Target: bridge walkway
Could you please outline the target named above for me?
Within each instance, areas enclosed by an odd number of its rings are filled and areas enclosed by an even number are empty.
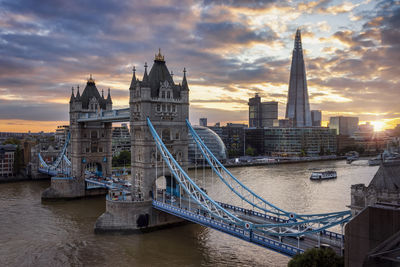
[[[343,236],[339,234],[325,230],[321,232],[321,237],[317,233],[304,235],[299,237],[291,236],[280,237],[264,233],[255,229],[249,229],[233,223],[229,223],[211,215],[198,204],[183,198],[172,198],[167,194],[158,192],[157,196],[157,200],[153,200],[153,207],[176,216],[214,229],[243,239],[247,241],[275,251],[288,256],[293,256],[298,253],[301,253],[310,248],[318,247],[323,244],[332,248],[339,256],[342,252],[342,240]],[[286,223],[286,220],[239,207],[224,203],[218,202],[221,206],[229,210],[238,217],[250,222],[262,224]]]

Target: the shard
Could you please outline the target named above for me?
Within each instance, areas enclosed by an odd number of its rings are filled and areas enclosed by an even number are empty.
[[[289,84],[288,97],[286,112],[286,118],[291,120],[294,127],[303,127],[312,126],[310,107],[309,102],[307,85],[306,74],[301,41],[301,33],[299,28],[296,33],[293,52],[292,59]]]

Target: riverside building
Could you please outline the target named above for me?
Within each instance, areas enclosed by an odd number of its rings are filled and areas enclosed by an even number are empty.
[[[117,156],[123,151],[131,151],[131,143],[129,129],[127,124],[123,123],[120,127],[113,127],[112,136],[112,150],[113,156]]]
[[[14,163],[14,156],[16,149],[16,145],[8,144],[6,145],[0,145],[0,177],[9,177],[14,175],[14,169],[13,171]]]
[[[273,128],[253,129],[246,129],[245,135],[246,137],[246,148],[250,146],[254,149],[258,155],[281,156],[315,156],[336,153],[336,136],[335,131],[328,128],[320,127],[305,127],[287,128],[271,127]]]
[[[213,154],[220,162],[225,162],[227,158],[227,153],[225,145],[221,138],[214,131],[209,128],[201,126],[193,126],[193,128]],[[197,146],[190,132],[188,134],[188,159],[190,163],[203,163],[203,159],[204,159],[200,150]]]
[[[248,106],[249,104],[249,127],[273,127],[274,120],[278,120],[278,102],[273,101],[265,102],[261,102],[261,99],[256,92],[255,97],[249,99]]]
[[[357,117],[353,117],[337,116],[335,117],[330,117],[329,126],[329,128],[334,129],[335,129],[337,135],[343,135],[352,136],[358,129],[359,118]]]

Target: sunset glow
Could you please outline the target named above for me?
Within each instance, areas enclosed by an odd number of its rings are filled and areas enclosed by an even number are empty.
[[[379,132],[384,130],[386,127],[385,122],[381,121],[372,121],[371,124],[373,125],[374,129],[375,132]]]
[[[196,124],[200,117],[206,117],[211,125],[217,122],[246,122],[248,118],[248,99],[258,92],[263,101],[278,101],[279,118],[285,117],[289,75],[294,36],[297,28],[301,29],[311,109],[322,110],[322,121],[327,122],[331,116],[358,116],[360,121],[371,121],[377,131],[393,127],[400,122],[399,87],[400,21],[399,17],[400,5],[398,1],[247,1],[131,1],[123,0],[115,2],[101,1],[94,6],[91,2],[76,0],[47,3],[46,7],[23,0],[6,0],[1,2],[0,31],[0,131],[26,131],[40,128],[54,130],[60,121],[69,121],[68,104],[72,87],[80,86],[82,92],[87,78],[92,73],[98,89],[106,92],[110,87],[115,109],[129,106],[128,91],[132,76],[132,66],[137,68],[136,76],[140,81],[143,77],[145,61],[151,68],[154,55],[160,47],[176,84],[182,82],[182,69],[186,67],[190,93],[190,120]],[[93,10],[93,16],[82,16],[83,10]]]

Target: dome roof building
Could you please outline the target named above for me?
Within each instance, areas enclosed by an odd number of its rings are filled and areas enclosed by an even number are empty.
[[[227,157],[227,153],[225,145],[222,140],[215,132],[210,129],[206,127],[200,126],[193,126],[193,127],[197,134],[198,134],[205,144],[218,160],[222,162],[226,161]],[[198,162],[202,162],[202,155],[200,149],[196,148],[196,144],[190,132],[188,134],[189,145],[188,146],[188,158],[190,163]]]

